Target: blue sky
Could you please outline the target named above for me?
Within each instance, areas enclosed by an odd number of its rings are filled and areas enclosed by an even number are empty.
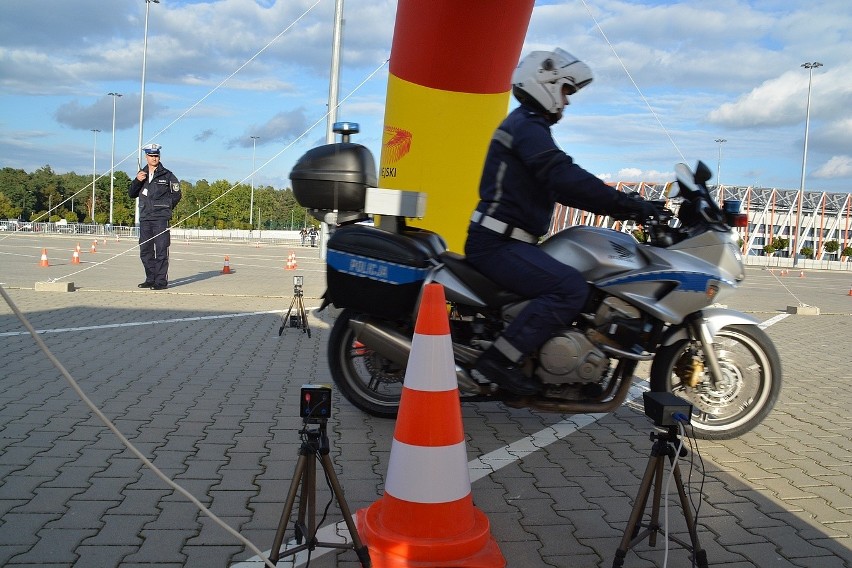
[[[806,189],[852,192],[852,4],[846,0],[800,3],[787,0],[733,0],[676,2],[607,0],[536,1],[523,52],[560,46],[589,63],[596,81],[576,96],[554,133],[561,146],[583,167],[609,181],[669,181],[675,162],[705,160],[715,173],[721,164],[721,183],[795,189],[800,185],[808,78],[803,62],[818,61],[825,65],[813,72]],[[288,188],[291,166],[307,149],[324,142],[334,0],[163,0],[150,4],[144,136],[163,145],[163,163],[184,180],[249,181],[255,163],[254,184]],[[136,172],[145,0],[2,0],[0,8],[0,166],[32,170],[48,164],[57,172],[91,173],[94,153],[98,174],[109,172],[114,99],[106,94],[116,91],[115,169]],[[389,0],[345,0],[339,119],[361,124],[356,140],[372,149],[378,161],[396,2]]]

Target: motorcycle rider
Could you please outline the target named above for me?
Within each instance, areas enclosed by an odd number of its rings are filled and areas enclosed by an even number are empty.
[[[475,369],[503,388],[519,395],[534,395],[540,388],[519,369],[524,357],[535,351],[557,330],[569,325],[583,307],[589,292],[589,286],[579,271],[552,258],[535,245],[548,230],[555,203],[623,219],[645,220],[659,213],[651,203],[618,191],[578,165],[555,144],[550,128],[561,119],[569,97],[593,81],[591,70],[587,65],[558,47],[552,52],[534,51],[521,60],[512,77],[513,94],[520,104],[497,128],[490,142],[480,182],[480,200],[472,216],[465,245],[466,260],[499,286],[531,300],[476,363]]]

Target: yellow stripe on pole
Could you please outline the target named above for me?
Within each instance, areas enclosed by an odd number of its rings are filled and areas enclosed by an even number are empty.
[[[509,92],[489,94],[451,92],[417,85],[390,75],[380,170],[379,187],[424,192],[428,194],[425,219],[417,225],[439,233],[445,238],[451,250],[462,251],[470,216],[478,200],[478,185],[488,144],[495,128],[506,114],[509,103]]]

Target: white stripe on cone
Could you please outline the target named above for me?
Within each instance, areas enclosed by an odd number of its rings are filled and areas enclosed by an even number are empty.
[[[435,447],[413,446],[394,439],[392,443],[385,489],[386,493],[398,499],[415,503],[444,503],[456,501],[468,495],[471,491],[467,457],[466,442],[462,441],[454,445]]]
[[[414,390],[428,392],[442,392],[457,389],[454,357],[450,335],[427,335],[415,334],[412,341],[412,346],[404,380],[404,386]]]

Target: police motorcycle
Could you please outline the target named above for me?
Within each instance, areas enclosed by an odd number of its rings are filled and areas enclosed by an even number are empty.
[[[650,362],[650,390],[672,392],[692,403],[694,435],[707,439],[729,439],[749,431],[767,416],[780,394],[782,375],[780,358],[772,342],[751,316],[715,304],[734,292],[746,277],[733,226],[743,226],[747,216],[738,213],[738,202],[718,207],[705,187],[712,173],[701,161],[694,172],[681,163],[676,168],[676,182],[669,185],[668,196],[676,215],[659,203],[661,217],[644,222],[649,241],[640,244],[631,234],[605,228],[574,225],[551,236],[538,245],[553,257],[580,270],[594,290],[578,318],[544,343],[524,364],[523,372],[540,386],[539,395],[517,395],[503,390],[473,369],[477,360],[529,300],[497,287],[455,252],[447,251],[445,241],[435,233],[407,225],[406,218],[422,217],[424,197],[414,192],[377,189],[373,157],[367,148],[347,141],[313,148],[299,160],[290,175],[296,200],[319,219],[336,227],[328,241],[326,261],[327,290],[320,311],[330,304],[340,309],[327,341],[331,376],[345,398],[362,411],[381,417],[396,417],[412,340],[421,287],[430,281],[444,285],[459,389],[462,401],[500,401],[509,406],[561,413],[607,413],[615,410],[627,399],[638,364]],[[368,218],[365,212],[382,214],[380,228],[357,223]]]

